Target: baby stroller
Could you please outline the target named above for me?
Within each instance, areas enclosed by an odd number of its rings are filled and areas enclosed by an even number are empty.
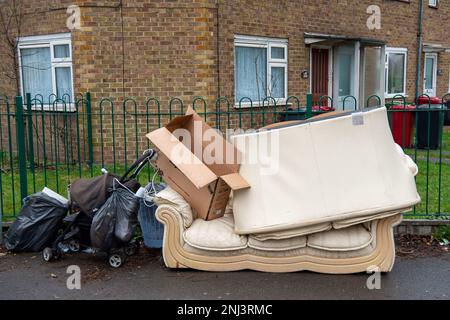
[[[65,227],[53,243],[51,247],[47,247],[43,250],[42,255],[44,261],[49,262],[55,260],[60,259],[64,253],[71,252],[76,252],[83,250],[90,253],[95,253],[102,252],[107,254],[108,262],[111,267],[118,268],[125,262],[127,256],[134,255],[138,248],[138,243],[134,240],[123,242],[115,238],[109,243],[107,248],[92,248],[91,233],[91,225],[96,214],[101,208],[112,194],[113,188],[117,187],[127,189],[134,194],[141,187],[136,179],[139,174],[145,165],[149,163],[156,153],[151,149],[147,151],[133,163],[123,176],[120,177],[105,171],[102,176],[96,177],[89,179],[80,179],[71,184],[69,188],[70,214],[64,218]],[[130,218],[135,221],[134,225],[138,225],[136,215]]]

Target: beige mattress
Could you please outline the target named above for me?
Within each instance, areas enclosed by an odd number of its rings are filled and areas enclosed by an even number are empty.
[[[272,130],[233,136],[232,141],[243,154],[240,174],[251,185],[250,189],[238,191],[234,195],[233,209],[235,222],[235,232],[239,234],[264,233],[302,227],[314,227],[321,223],[332,222],[348,223],[369,221],[384,213],[393,214],[406,210],[421,201],[416,189],[414,177],[417,172],[417,167],[414,163],[393,140],[388,122],[386,108],[383,107],[362,112],[341,115],[331,118]]]

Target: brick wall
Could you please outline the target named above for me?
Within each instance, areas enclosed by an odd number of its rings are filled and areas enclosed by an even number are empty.
[[[450,13],[450,1],[439,1],[438,9],[426,6],[425,5],[424,16],[424,41],[427,42],[441,44],[450,47],[450,33],[448,30],[448,21]],[[437,95],[442,96],[450,91],[449,85],[450,69],[450,52],[446,53],[442,52],[438,54],[438,69],[442,69],[443,73],[442,75],[438,75],[437,80]]]
[[[309,79],[301,79],[300,74],[301,70],[309,70],[309,47],[304,44],[303,32],[313,32],[371,38],[385,41],[389,47],[402,47],[408,49],[407,73],[407,94],[412,99],[415,95],[415,80],[417,60],[417,41],[418,1],[406,2],[373,0],[366,1],[338,0],[296,1],[232,0],[221,0],[219,4],[220,40],[220,72],[221,94],[230,96],[234,94],[234,66],[233,38],[235,34],[285,38],[289,40],[289,95],[300,95],[304,101],[304,94],[308,91]],[[442,1],[440,7],[436,9],[425,7],[424,40],[430,42],[435,42],[450,46],[450,35],[442,23],[450,13],[450,3]],[[381,7],[381,30],[369,30],[366,26],[368,15],[366,11],[367,7],[374,4]],[[444,76],[439,77],[438,84],[438,95],[448,90],[448,61],[450,53],[442,53],[439,57],[439,68],[444,68]]]
[[[122,11],[119,6],[119,1],[75,1],[23,0],[24,15],[21,35],[39,35],[65,32],[69,32],[66,26],[66,9],[71,3],[81,6],[82,30],[72,31],[73,60],[75,92],[91,91],[94,98],[131,96],[141,98],[156,96],[164,100],[174,96],[192,99],[192,96],[199,95],[210,98],[216,95],[215,71],[214,2],[209,0],[155,1],[124,0]],[[0,81],[0,91],[12,94],[15,86],[2,77]],[[1,58],[5,57],[3,45],[0,50]],[[123,38],[122,35],[122,16],[123,18]]]
[[[388,46],[408,48],[408,63],[407,90],[409,95],[414,96],[416,56],[418,1],[411,2],[372,0],[319,0],[315,1],[297,0],[270,1],[266,0],[190,0],[172,1],[124,0],[122,10],[118,0],[91,1],[85,0],[72,1],[23,0],[25,16],[22,25],[22,35],[33,35],[66,32],[66,7],[75,3],[81,7],[82,29],[72,33],[75,92],[91,91],[94,98],[131,96],[143,99],[149,96],[157,96],[166,102],[171,96],[178,96],[188,100],[200,95],[211,101],[218,95],[234,96],[234,53],[233,38],[235,34],[289,38],[289,93],[303,97],[309,86],[309,80],[300,78],[300,71],[309,69],[309,47],[304,44],[303,32],[315,32],[374,38],[386,41]],[[442,23],[450,13],[450,3],[441,1],[438,10],[425,6],[424,41],[450,45],[450,35]],[[370,30],[366,27],[367,7],[374,4],[380,5],[382,13],[382,30]],[[15,84],[2,77],[0,81],[0,91],[10,94],[15,91]],[[448,53],[441,53],[439,59],[440,67],[447,67]],[[440,90],[444,88],[448,75],[443,74],[438,81]],[[5,51],[5,45],[0,45],[1,61],[8,61]],[[219,55],[215,54],[218,43]],[[221,77],[216,77],[218,69]]]
[[[140,112],[145,111],[145,103],[148,97],[159,97],[162,110],[167,110],[169,98],[178,97],[187,102],[192,100],[194,96],[202,96],[211,104],[217,95],[216,69],[215,17],[215,3],[210,0],[151,1],[137,0],[124,0],[122,8],[119,1],[73,1],[23,0],[24,15],[21,36],[69,32],[66,26],[66,8],[71,4],[80,5],[82,29],[72,31],[73,71],[75,93],[91,91],[93,102],[93,111],[99,111],[100,98],[111,98],[115,103],[114,107],[116,115],[123,111],[122,102],[128,97],[133,97],[136,101]],[[136,119],[131,115],[127,117],[126,125],[129,133],[127,152],[134,152],[136,143],[140,144],[140,151],[148,144],[144,135],[146,129],[144,116],[138,119],[140,141],[136,141],[134,134]],[[111,158],[112,144],[111,117],[105,116],[103,120],[105,154]],[[100,116],[93,116],[95,153],[100,153]],[[11,96],[15,96],[15,85],[2,77],[0,81],[0,91]],[[116,117],[115,133],[123,140],[123,119]],[[124,157],[124,145],[119,143],[116,149],[118,159]],[[128,113],[132,113],[134,108],[133,102],[129,101],[125,106]],[[150,117],[151,128],[157,127],[156,117]],[[103,107],[106,113],[110,112],[111,106],[104,102]],[[181,108],[174,104],[174,111]],[[153,113],[155,108],[152,103]]]

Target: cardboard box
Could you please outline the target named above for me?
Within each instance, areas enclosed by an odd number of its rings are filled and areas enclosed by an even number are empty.
[[[159,170],[165,182],[184,197],[191,206],[199,219],[212,220],[223,216],[231,191],[249,188],[249,184],[239,175],[239,162],[240,158],[239,151],[218,132],[206,124],[203,120],[192,108],[188,108],[186,115],[175,118],[165,126],[150,133],[147,136],[153,144],[158,154],[154,163]]]

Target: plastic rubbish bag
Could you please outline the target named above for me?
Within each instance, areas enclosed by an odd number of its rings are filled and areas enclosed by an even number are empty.
[[[30,251],[37,252],[42,250],[49,245],[55,240],[58,231],[62,225],[62,222],[68,211],[68,205],[63,203],[43,192],[39,192],[29,196],[24,199],[22,208],[18,217],[9,229],[5,239],[5,247],[11,251]]]
[[[91,243],[92,247],[100,249],[104,249],[112,247],[113,243],[114,227],[115,227],[116,215],[115,209],[113,203],[113,198],[114,197],[110,196],[103,205],[96,213],[92,221],[90,231],[90,235]]]
[[[113,247],[116,239],[123,242],[127,242],[130,241],[133,234],[132,226],[133,222],[136,218],[137,212],[139,208],[139,200],[133,193],[126,189],[122,188],[117,188],[112,191],[111,195],[96,213],[93,219],[90,230],[91,240],[93,247],[103,250],[107,250]]]
[[[120,189],[119,188],[120,192],[117,196],[117,200],[116,204],[117,210],[117,215],[115,227],[115,235],[117,239],[123,242],[128,242],[132,239],[133,233],[133,227],[137,222],[137,214],[139,209],[140,203],[139,198],[132,193],[125,189]]]

